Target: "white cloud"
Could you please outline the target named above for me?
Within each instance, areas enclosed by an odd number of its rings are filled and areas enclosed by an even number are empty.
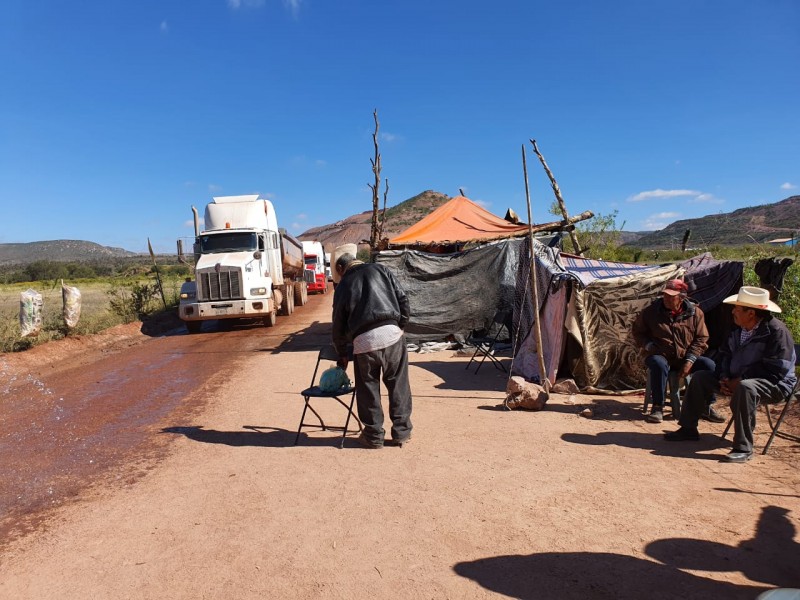
[[[287,10],[292,14],[293,18],[298,18],[300,8],[303,0],[283,0],[283,4],[286,10]]]
[[[222,186],[214,184],[209,184],[208,187],[208,191],[211,193],[216,193],[222,191]]]
[[[399,136],[396,135],[388,132],[384,132],[380,134],[381,140],[390,143],[398,140]]]
[[[479,199],[477,200],[472,200],[474,203],[478,205],[487,210],[489,210],[489,207],[493,204],[490,202],[484,201]]]
[[[651,216],[650,219],[674,219],[680,216],[681,213],[675,212],[662,212]]]
[[[323,159],[316,159],[314,163],[316,167],[321,168],[323,168],[327,166],[327,161]]]
[[[780,187],[780,189],[785,190],[789,190],[796,189],[798,185],[795,185],[789,182],[784,182]]]
[[[168,25],[166,20],[160,23],[160,31],[165,34],[168,33],[169,29]]]
[[[237,10],[243,7],[248,8],[258,8],[264,5],[265,0],[227,0],[228,7],[234,10]]]
[[[184,222],[184,227],[189,228],[193,228],[194,226],[194,220],[192,219],[193,220],[188,220]],[[203,229],[205,224],[204,222],[204,218],[200,217],[198,221],[199,227],[201,230]]]
[[[628,202],[636,202],[654,199],[662,199],[689,196],[697,196],[702,193],[694,190],[681,189],[673,190],[654,189],[656,190],[653,190],[641,192],[632,196],[627,199]]]
[[[298,213],[295,218],[299,221],[304,221],[308,219],[307,214],[303,213]]]
[[[699,193],[696,197],[689,200],[689,202],[694,203],[698,203],[721,204],[725,202],[723,200],[716,197],[712,194],[708,193]]]

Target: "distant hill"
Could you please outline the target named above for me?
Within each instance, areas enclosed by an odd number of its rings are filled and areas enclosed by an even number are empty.
[[[800,230],[800,196],[792,196],[779,202],[741,209],[727,213],[677,221],[659,231],[651,232],[628,244],[632,246],[651,249],[671,248],[681,243],[686,230],[691,230],[688,246],[704,248],[715,245],[739,245],[750,244],[754,242],[763,243],[776,238],[789,238],[797,235]]]
[[[74,240],[56,240],[25,243],[0,243],[0,265],[6,266],[19,265],[26,265],[32,262],[44,260],[60,262],[80,262],[137,256],[139,254],[122,249],[103,246],[93,242]]]
[[[297,236],[301,240],[316,240],[321,242],[326,252],[331,252],[338,246],[348,243],[359,243],[370,238],[370,234],[372,211],[368,210],[333,223],[313,228],[308,230]],[[440,206],[448,202],[452,198],[436,191],[427,190],[392,207],[387,207],[385,216],[386,224],[383,235],[390,238],[400,233],[426,216]]]

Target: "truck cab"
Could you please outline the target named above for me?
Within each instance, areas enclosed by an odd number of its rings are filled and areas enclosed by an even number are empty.
[[[274,325],[281,302],[280,288],[284,285],[281,240],[274,208],[269,200],[256,195],[215,197],[205,210],[205,230],[196,233],[194,248],[196,261],[194,281],[184,282],[180,294],[179,315],[190,332],[198,332],[203,320],[239,318],[261,318],[267,326]]]
[[[327,293],[327,287],[326,256],[321,242],[317,241],[302,241],[305,267],[307,274],[308,288],[309,292]]]

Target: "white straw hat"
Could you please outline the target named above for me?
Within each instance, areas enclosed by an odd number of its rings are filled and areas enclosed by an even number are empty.
[[[769,292],[765,289],[748,286],[744,286],[739,289],[738,295],[732,295],[725,299],[723,303],[742,306],[750,308],[766,310],[779,313],[782,312],[780,307],[769,299]]]

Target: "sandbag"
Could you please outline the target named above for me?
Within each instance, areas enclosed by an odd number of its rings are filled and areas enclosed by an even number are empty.
[[[21,293],[20,304],[20,312],[19,316],[20,322],[21,337],[37,336],[40,333],[42,325],[42,317],[43,299],[41,294],[30,288]]]
[[[62,282],[63,316],[64,322],[68,328],[73,328],[77,326],[80,317],[81,309],[81,291],[76,287],[67,286]]]

